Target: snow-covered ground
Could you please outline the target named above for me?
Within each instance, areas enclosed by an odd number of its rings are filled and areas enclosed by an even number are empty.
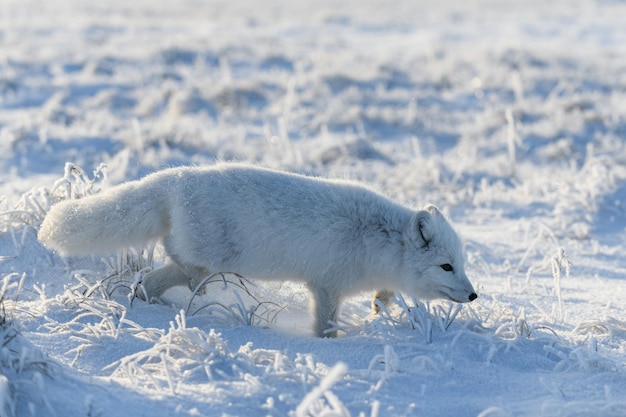
[[[421,1],[169,1],[0,0],[0,274],[3,302],[0,331],[0,416],[540,416],[626,416],[626,2],[618,0],[494,1],[439,2]],[[41,219],[53,201],[96,191],[168,166],[212,163],[218,159],[246,161],[308,174],[360,179],[411,206],[435,203],[447,213],[466,242],[467,270],[480,298],[460,308],[446,301],[416,306],[406,293],[386,315],[370,316],[370,293],[349,299],[342,312],[339,339],[317,339],[311,335],[307,290],[297,283],[246,283],[246,287],[212,281],[206,295],[192,297],[188,289],[172,289],[161,305],[127,300],[134,270],[164,262],[161,248],[103,259],[91,257],[64,260],[42,247],[35,238]]]

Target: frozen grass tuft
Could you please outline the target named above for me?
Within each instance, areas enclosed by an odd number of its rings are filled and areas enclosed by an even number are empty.
[[[106,165],[100,164],[93,172],[91,177],[80,167],[71,163],[66,163],[63,177],[55,182],[51,188],[43,187],[32,190],[23,194],[13,209],[0,212],[0,232],[10,232],[12,227],[20,227],[26,225],[34,227],[44,218],[52,205],[60,201],[79,198],[97,193],[102,187],[106,181]]]
[[[246,356],[230,352],[225,341],[212,328],[208,333],[197,328],[187,328],[185,312],[183,309],[171,324],[169,331],[158,340],[150,349],[127,356],[110,366],[114,371],[114,376],[128,378],[135,383],[160,391],[176,394],[179,384],[183,381],[199,383],[237,379],[244,380],[246,374],[250,372],[254,365]]]
[[[131,306],[137,295],[137,291],[142,291],[142,287],[139,286],[143,274],[153,269],[154,263],[156,244],[153,242],[141,250],[128,249],[120,252],[117,256],[101,260],[106,266],[106,272],[102,278],[98,278],[99,274],[91,271],[75,271],[74,275],[78,280],[80,276],[90,276],[95,282],[93,290],[97,290],[104,298],[111,298],[115,292],[120,292],[126,295],[129,301]],[[142,299],[148,298],[144,293]]]
[[[331,390],[334,385],[346,376],[349,368],[343,363],[337,363],[330,371],[320,382],[318,386],[312,389],[303,399],[296,409],[290,416],[294,417],[325,416],[350,417],[350,412],[339,399]]]
[[[274,323],[278,315],[284,308],[276,303],[267,301],[261,301],[255,296],[251,292],[248,287],[252,284],[245,278],[237,273],[219,272],[210,275],[200,282],[193,291],[186,309],[186,313],[193,316],[202,311],[216,317],[221,317],[224,321],[236,324],[253,325],[260,323]],[[206,286],[216,284],[221,284],[222,292],[226,291],[230,287],[234,287],[232,294],[235,299],[234,303],[227,305],[218,301],[214,301],[206,302],[199,299],[198,295],[206,293]],[[246,299],[252,302],[249,305],[245,302],[237,289],[242,290]],[[194,303],[198,297],[198,303]]]
[[[433,342],[433,331],[444,333],[448,330],[462,309],[463,305],[456,303],[441,303],[433,304],[420,302],[413,296],[410,303],[406,301],[401,293],[397,292],[390,300],[392,305],[388,307],[376,299],[380,313],[371,320],[364,323],[364,332],[370,335],[382,335],[403,338],[403,328],[409,327],[421,336],[425,343],[429,344]]]
[[[33,347],[22,337],[13,319],[13,310],[7,316],[7,291],[12,288],[21,289],[23,281],[21,279],[19,284],[11,282],[15,275],[6,275],[2,280],[2,286],[0,290],[0,417],[10,417],[22,414],[27,406],[31,411],[45,408],[47,412],[51,409],[45,387],[47,378],[51,378],[55,372],[55,367],[54,363]],[[13,300],[12,304],[14,309],[17,300]]]
[[[561,291],[561,271],[565,269],[565,273],[566,279],[570,274],[570,269],[571,263],[570,259],[566,256],[564,248],[560,248],[559,253],[553,257],[552,262],[552,273],[554,281],[555,290],[557,298],[558,304],[558,317],[561,321],[564,319],[563,312],[563,301]]]
[[[70,163],[66,163],[63,177],[54,183],[51,188],[43,187],[24,193],[12,209],[0,211],[0,233],[9,233],[12,239],[15,250],[15,258],[20,255],[25,245],[27,237],[31,233],[35,235],[39,224],[43,219],[53,204],[66,199],[78,198],[98,192],[106,180],[106,165],[102,164],[95,169],[91,178],[82,168]]]
[[[64,293],[46,302],[45,309],[49,310],[61,308],[72,312],[72,318],[68,321],[58,321],[47,315],[45,316],[47,323],[43,326],[52,334],[64,334],[77,345],[66,353],[75,354],[70,364],[74,366],[85,350],[94,347],[101,346],[108,342],[116,341],[122,332],[147,341],[156,341],[162,334],[162,330],[145,328],[126,318],[128,312],[126,306],[105,296],[98,296],[98,292],[104,295],[108,294],[100,281],[95,284],[86,279],[84,275],[76,274],[74,276],[78,283],[67,287]]]
[[[368,369],[368,373],[371,373],[378,365],[382,364],[383,368],[379,381],[373,388],[374,391],[379,390],[381,386],[391,378],[393,374],[400,369],[400,359],[391,345],[385,345],[383,354],[376,355],[370,362]]]
[[[600,339],[605,339],[609,341],[617,341],[626,339],[626,322],[609,317],[607,317],[600,319],[588,320],[580,322],[573,331],[578,334]]]

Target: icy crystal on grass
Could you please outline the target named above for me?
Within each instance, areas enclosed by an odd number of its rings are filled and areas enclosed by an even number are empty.
[[[13,321],[11,312],[7,317],[6,302],[7,291],[12,287],[17,287],[18,292],[15,296],[15,305],[22,286],[23,278],[17,286],[10,282],[14,275],[7,275],[3,278],[0,290],[0,416],[13,417],[21,409],[20,405],[27,404],[31,410],[49,409],[49,405],[46,390],[44,376],[51,377],[54,373],[55,364],[42,353],[30,344],[20,333]]]
[[[127,356],[115,364],[114,376],[127,378],[143,386],[152,386],[153,389],[170,391],[175,395],[177,386],[180,381],[194,381],[198,383],[210,381],[234,379],[243,379],[243,375],[251,369],[251,363],[242,357],[228,351],[226,344],[218,333],[212,329],[207,333],[197,328],[187,328],[184,312],[181,312],[171,324],[169,331],[158,340],[150,349]]]

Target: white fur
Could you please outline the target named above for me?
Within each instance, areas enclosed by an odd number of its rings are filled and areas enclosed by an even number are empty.
[[[396,203],[358,183],[309,177],[239,164],[224,163],[208,167],[167,169],[150,175],[141,180],[126,183],[103,193],[78,200],[65,201],[53,206],[42,225],[38,237],[47,246],[63,256],[114,252],[121,247],[140,246],[153,239],[161,238],[171,261],[144,276],[144,285],[150,298],[159,296],[171,286],[198,281],[212,272],[227,271],[258,279],[305,281],[311,292],[316,335],[335,335],[328,331],[330,320],[336,320],[340,303],[345,296],[365,290],[388,288],[408,291],[423,299],[446,298],[459,302],[471,301],[476,295],[464,272],[464,258],[459,238],[437,208],[430,206],[417,212]],[[443,264],[453,265],[453,272],[444,271]]]

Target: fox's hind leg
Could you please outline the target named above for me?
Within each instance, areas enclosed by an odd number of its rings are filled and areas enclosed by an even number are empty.
[[[148,273],[142,277],[142,285],[145,291],[147,300],[149,302],[154,299],[158,299],[166,290],[172,287],[180,285],[189,285],[189,278],[176,263],[170,262]]]
[[[209,277],[213,273],[210,271],[202,267],[194,267],[185,269],[185,273],[187,274],[188,278],[188,286],[191,291],[195,291],[198,286],[203,282],[205,278]],[[206,285],[205,285],[197,290],[197,294],[202,295],[206,293]]]
[[[142,284],[147,296],[147,302],[155,298],[159,298],[166,290],[175,286],[187,286],[191,291],[195,290],[196,286],[200,284],[205,277],[209,275],[209,271],[201,267],[184,267],[175,262],[170,262],[165,265],[150,272],[142,278]],[[198,293],[202,294],[205,290],[201,289]]]
[[[384,306],[388,306],[391,298],[394,296],[394,292],[390,290],[384,289],[377,292],[374,296],[372,300],[372,308],[373,314],[379,314],[381,310],[379,303]]]
[[[154,295],[149,292],[149,295],[158,297],[166,290],[174,286],[183,285],[194,291],[198,285],[202,283],[203,279],[210,275],[211,271],[204,267],[196,265],[184,260],[179,254],[180,252],[177,247],[176,242],[172,235],[168,235],[163,238],[163,243],[165,250],[169,257],[170,263],[165,266],[165,270],[162,273],[158,270],[152,271],[156,274],[151,278],[149,274],[145,277],[151,281],[147,283],[147,289],[154,290]],[[202,295],[206,290],[202,288],[197,292]]]

